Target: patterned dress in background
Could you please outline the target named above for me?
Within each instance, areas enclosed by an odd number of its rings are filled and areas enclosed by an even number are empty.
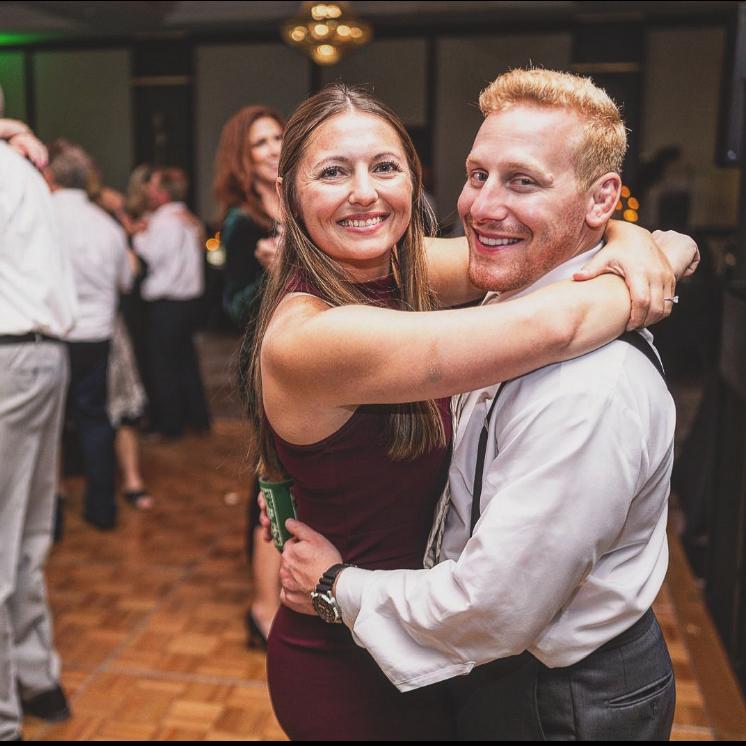
[[[112,425],[115,429],[124,424],[132,424],[142,417],[146,409],[147,399],[139,374],[131,343],[122,315],[118,314],[115,321],[110,350],[108,374],[108,398],[107,411]]]

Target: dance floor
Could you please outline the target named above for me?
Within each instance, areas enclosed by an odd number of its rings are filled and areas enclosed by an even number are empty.
[[[273,716],[266,688],[264,653],[246,650],[243,618],[251,591],[243,545],[243,529],[247,495],[241,470],[246,436],[240,423],[228,420],[217,422],[210,437],[191,436],[175,444],[146,444],[144,465],[150,488],[158,501],[154,510],[145,514],[121,505],[120,524],[115,532],[101,533],[91,528],[80,519],[82,480],[69,480],[64,540],[53,549],[46,574],[55,623],[55,638],[63,663],[63,684],[71,697],[74,716],[66,723],[51,727],[29,718],[24,723],[24,737],[51,740],[199,740],[276,739],[285,738]],[[236,498],[225,500],[234,491]]]
[[[179,443],[145,443],[144,465],[147,482],[158,503],[153,511],[142,514],[122,504],[120,524],[115,532],[99,533],[80,519],[82,480],[68,480],[65,537],[53,550],[48,566],[48,589],[54,614],[56,642],[63,661],[63,683],[71,699],[73,718],[55,727],[30,718],[24,722],[24,738],[48,740],[275,740],[285,738],[273,715],[267,691],[263,652],[246,650],[243,618],[251,592],[243,545],[248,476],[245,467],[245,430],[239,419],[221,416],[210,436],[189,436]],[[746,712],[676,540],[672,537],[671,570],[655,607],[673,656],[677,679],[678,701],[673,735],[677,740],[746,740]],[[216,406],[218,414],[229,414],[233,403]]]

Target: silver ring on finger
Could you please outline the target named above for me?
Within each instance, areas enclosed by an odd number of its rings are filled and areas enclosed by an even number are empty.
[[[674,297],[668,298],[664,298],[663,301],[666,302],[670,302],[673,304],[678,304],[679,302],[679,296],[677,295],[672,296]]]

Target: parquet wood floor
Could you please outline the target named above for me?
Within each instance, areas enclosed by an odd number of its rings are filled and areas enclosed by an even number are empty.
[[[26,739],[57,740],[277,740],[285,738],[273,715],[266,688],[264,654],[246,649],[243,618],[251,591],[244,555],[243,536],[247,475],[241,473],[244,444],[243,426],[236,420],[218,420],[210,437],[188,437],[180,443],[145,443],[144,452],[145,474],[158,503],[151,513],[139,513],[123,504],[117,531],[100,534],[80,520],[81,480],[69,481],[65,538],[53,551],[48,564],[48,589],[54,614],[56,642],[63,661],[63,683],[71,699],[74,717],[55,727],[30,718],[23,723]],[[674,738],[681,740],[713,740],[716,736],[668,583],[655,606],[670,648],[679,681]],[[242,497],[235,505],[223,497],[233,490]]]
[[[241,471],[245,442],[243,426],[235,420],[218,421],[210,437],[189,437],[178,443],[145,443],[143,468],[157,503],[154,511],[138,513],[122,503],[119,528],[106,534],[96,531],[80,520],[82,480],[69,480],[64,540],[52,551],[47,570],[48,590],[55,620],[55,640],[63,661],[63,683],[71,699],[74,716],[68,722],[52,727],[29,717],[24,723],[24,738],[48,740],[277,740],[285,738],[273,715],[267,692],[263,652],[246,650],[243,618],[251,592],[243,545],[247,477]],[[236,491],[242,497],[235,505],[225,501],[225,494]]]

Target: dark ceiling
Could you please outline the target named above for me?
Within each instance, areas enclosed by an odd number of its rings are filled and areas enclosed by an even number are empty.
[[[231,33],[270,33],[278,29],[283,21],[297,14],[301,6],[300,2],[226,2],[213,0],[209,2],[143,2],[139,1],[73,2],[1,2],[0,7],[0,34],[5,44],[50,40],[85,40],[159,33],[181,33],[192,35]],[[560,22],[634,19],[671,21],[721,15],[736,7],[736,2],[569,2],[563,0],[518,2],[412,2],[405,0],[348,3],[354,13],[371,21],[377,30],[426,28],[444,31],[488,23],[493,29],[496,24],[545,25]]]

